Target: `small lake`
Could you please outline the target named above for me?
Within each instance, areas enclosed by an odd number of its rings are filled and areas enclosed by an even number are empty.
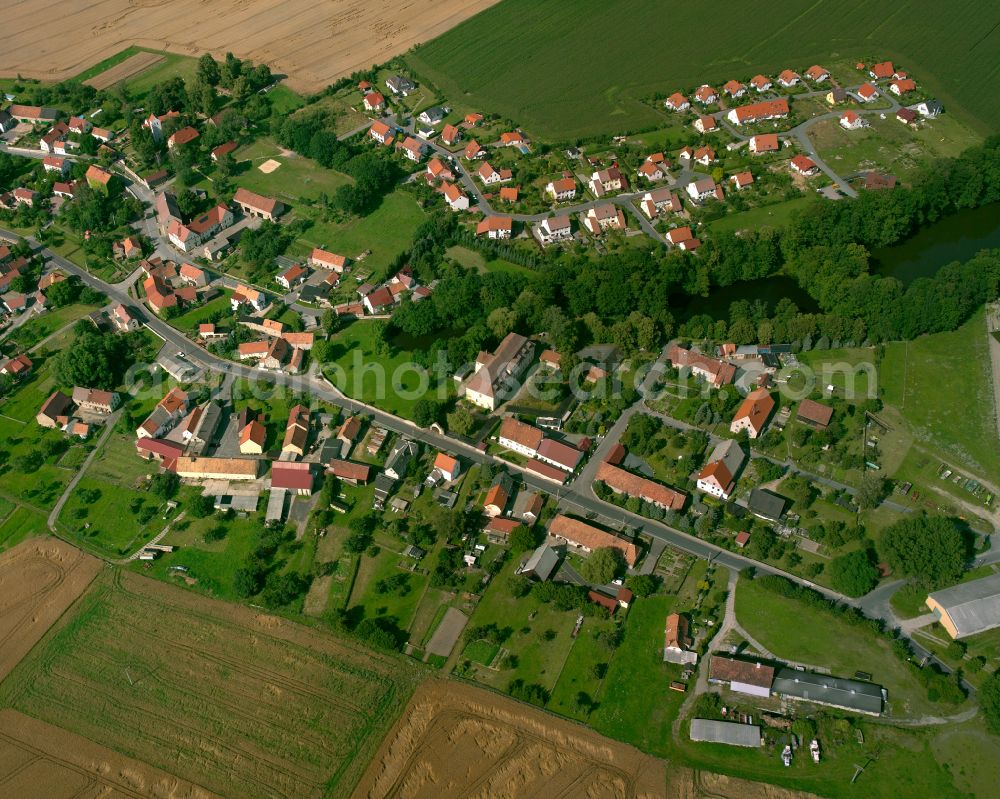
[[[873,274],[898,278],[905,286],[922,277],[931,277],[943,266],[954,261],[967,261],[982,249],[1000,248],[1000,202],[957,213],[926,227],[900,244],[872,251],[870,270]]]
[[[691,297],[687,295],[678,295],[673,299],[677,304],[670,307],[679,319],[685,320],[697,315],[707,315],[716,320],[729,318],[729,310],[732,303],[741,300],[746,300],[752,303],[759,300],[768,304],[769,312],[773,312],[776,305],[783,297],[793,301],[801,312],[813,313],[819,311],[816,301],[805,292],[794,279],[783,275],[778,275],[749,281],[738,282],[725,287],[712,288],[708,297]]]
[[[873,274],[899,279],[905,287],[920,277],[931,277],[943,266],[954,261],[966,261],[983,249],[1000,248],[1000,202],[954,214],[926,227],[900,244],[872,251],[870,270]],[[680,294],[673,298],[676,303],[672,308],[680,321],[704,314],[716,319],[728,319],[730,303],[741,300],[766,302],[772,313],[778,301],[786,297],[794,302],[801,312],[819,313],[818,304],[790,277],[778,275],[734,284],[721,288],[713,288],[708,297],[690,297]]]

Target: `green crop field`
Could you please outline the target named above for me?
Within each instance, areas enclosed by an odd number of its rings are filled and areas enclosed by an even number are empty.
[[[139,576],[106,569],[73,613],[52,630],[0,688],[0,706],[12,707],[176,774],[221,795],[248,797],[347,795],[378,747],[387,728],[406,703],[418,673],[401,658],[362,651],[335,638],[283,620],[197,596]]]
[[[746,13],[745,5],[734,0],[719,0],[710,7],[711,29],[698,30],[696,7],[650,0],[621,0],[615,3],[581,0],[569,6],[556,0],[504,0],[406,56],[417,77],[431,81],[452,102],[511,117],[533,134],[559,140],[661,127],[665,114],[642,101],[654,95],[735,78],[744,80],[759,72],[772,75],[784,68],[802,70],[815,63],[891,58],[904,65],[929,92],[937,95],[952,112],[960,112],[984,133],[1000,125],[1000,104],[990,101],[981,89],[984,76],[996,75],[1000,62],[1000,5],[964,0],[945,5],[923,0],[888,8],[858,0],[820,0],[806,5],[796,0],[776,0],[762,13]]]

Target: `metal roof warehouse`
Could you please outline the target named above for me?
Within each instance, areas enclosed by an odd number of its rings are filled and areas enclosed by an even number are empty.
[[[777,671],[772,687],[772,692],[786,698],[801,700],[846,709],[871,715],[881,715],[883,708],[884,690],[881,686],[871,683],[846,679],[787,668]]]

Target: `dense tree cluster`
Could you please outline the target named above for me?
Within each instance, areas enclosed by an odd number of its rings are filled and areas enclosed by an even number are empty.
[[[69,386],[84,386],[112,391],[120,384],[126,370],[134,361],[136,347],[142,345],[142,339],[136,339],[136,333],[122,336],[101,333],[94,328],[88,320],[76,324],[76,337],[72,345],[60,351],[54,361],[55,375],[59,384]]]
[[[939,588],[956,582],[961,576],[971,552],[969,537],[952,518],[911,513],[884,530],[881,548],[890,566],[901,575],[915,578],[928,588]]]

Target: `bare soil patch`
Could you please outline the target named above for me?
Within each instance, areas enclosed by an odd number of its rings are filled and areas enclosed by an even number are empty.
[[[57,539],[51,538],[26,541],[0,555],[0,681],[10,672],[83,592],[101,569],[101,561]]]
[[[43,79],[63,80],[131,45],[197,57],[207,51],[221,60],[229,49],[239,56],[268,64],[276,71],[288,75],[290,88],[309,93],[322,89],[337,78],[384,61],[438,35],[499,0],[438,0],[432,3],[348,0],[329,0],[320,4],[311,0],[223,0],[207,5],[201,0],[111,0],[100,3],[60,3],[55,0],[37,0],[31,3],[4,3],[4,47],[0,53],[0,74],[13,76],[19,73]]]
[[[447,658],[450,654],[455,644],[468,622],[468,617],[457,608],[449,608],[442,619],[427,645],[427,652]]]
[[[129,78],[165,60],[164,56],[155,53],[141,52],[135,54],[84,82],[98,90],[105,89]]]
[[[452,681],[429,679],[420,686],[402,718],[389,734],[353,796],[357,799],[404,797],[411,799],[533,799],[541,796],[598,799],[651,799],[665,796],[666,764],[625,744],[613,742],[584,727],[482,689]]]
[[[303,612],[307,615],[320,615],[325,611],[328,601],[333,579],[332,575],[315,577],[304,600]]]
[[[258,169],[265,174],[270,174],[277,170],[281,166],[281,162],[269,158],[268,160],[259,165]]]
[[[0,710],[0,784],[5,795],[22,799],[76,799],[83,797],[128,797],[135,799],[214,799],[217,795],[150,766],[107,749],[86,739],[11,710]]]

